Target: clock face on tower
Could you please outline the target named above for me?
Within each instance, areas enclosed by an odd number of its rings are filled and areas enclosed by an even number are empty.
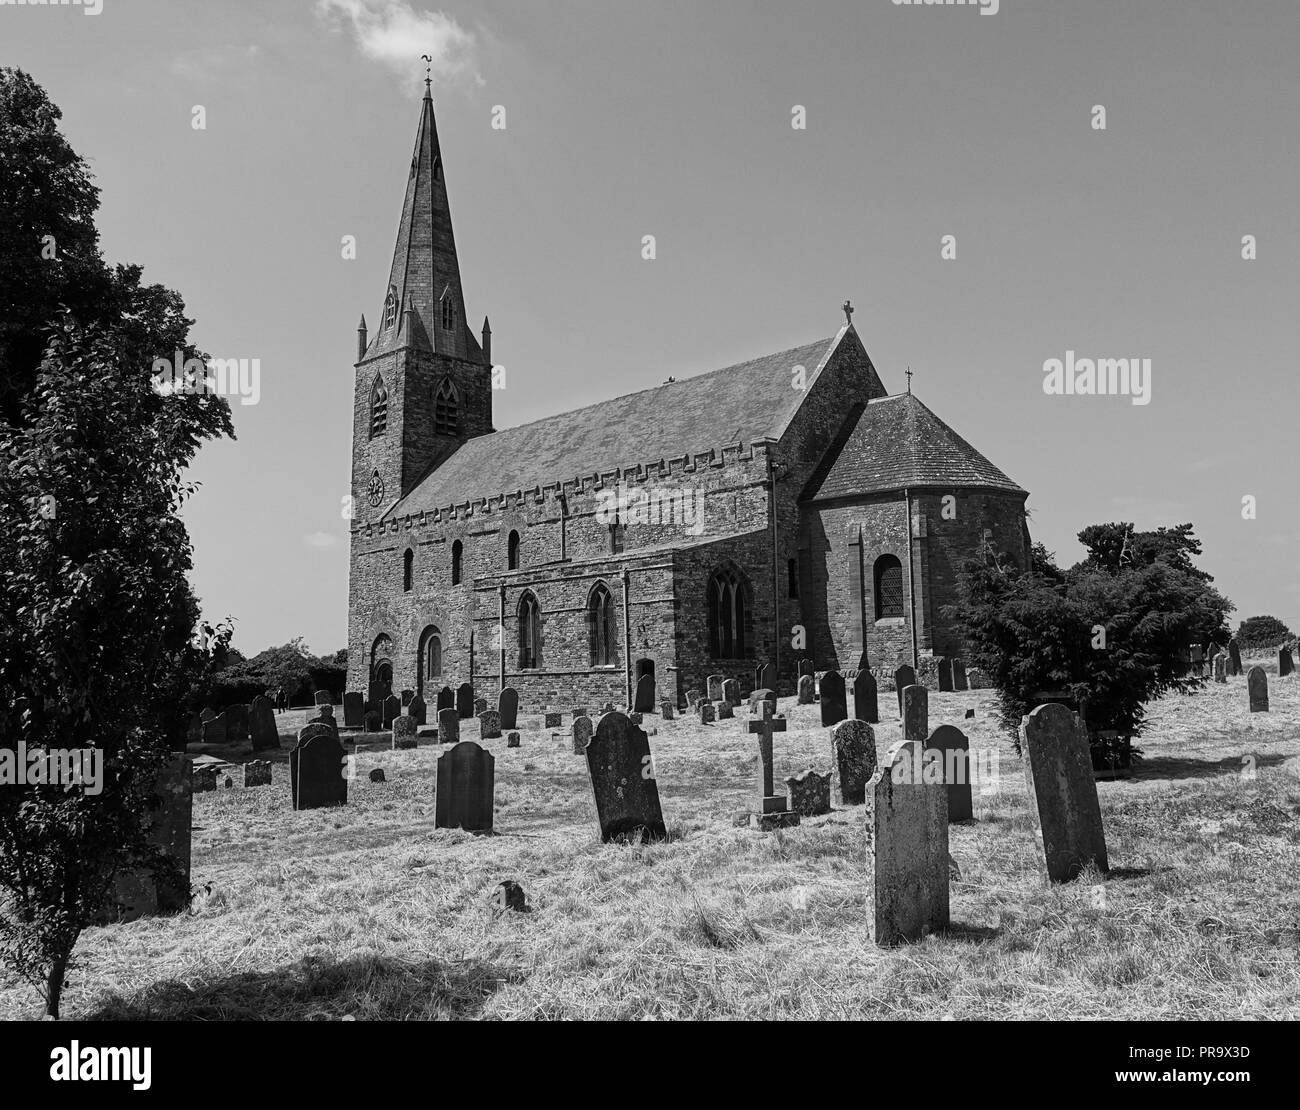
[[[378,506],[383,499],[384,493],[384,482],[377,469],[373,474],[368,487],[368,495],[371,506]]]

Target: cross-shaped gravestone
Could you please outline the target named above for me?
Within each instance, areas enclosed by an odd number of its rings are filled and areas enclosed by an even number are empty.
[[[799,825],[799,814],[786,809],[786,797],[775,794],[773,767],[773,736],[775,732],[785,731],[787,726],[786,718],[773,716],[771,703],[765,700],[761,704],[761,719],[747,721],[747,731],[759,737],[759,774],[760,810],[750,814],[750,824],[752,828],[767,829]]]

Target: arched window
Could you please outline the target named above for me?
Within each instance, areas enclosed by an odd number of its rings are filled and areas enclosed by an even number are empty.
[[[520,600],[518,610],[519,668],[523,670],[533,670],[540,669],[542,656],[542,634],[540,610],[536,597],[530,592],[526,592]]]
[[[391,286],[384,303],[383,327],[386,329],[390,328],[396,323],[398,303],[396,290]]]
[[[387,423],[388,393],[381,376],[376,376],[372,389],[370,430],[371,438],[384,434]]]
[[[748,583],[734,567],[724,567],[715,572],[708,584],[707,604],[711,655],[717,659],[734,659],[746,657],[749,645],[748,622]]]
[[[798,561],[794,557],[788,560],[787,570],[788,572],[788,597],[792,599],[799,599],[799,584]]]
[[[462,577],[462,567],[463,545],[460,540],[455,540],[452,546],[452,559],[451,578],[453,586],[461,583]]]
[[[595,667],[612,666],[617,663],[617,626],[613,598],[606,585],[602,581],[593,588],[588,601],[587,612],[591,665]]]
[[[903,575],[900,561],[895,555],[882,555],[875,561],[873,574],[875,597],[876,619],[901,618],[904,614],[904,602]]]
[[[443,330],[453,330],[456,320],[456,313],[455,300],[449,287],[444,293],[441,299],[441,322]]]
[[[617,512],[609,526],[610,544],[610,554],[618,554],[623,552],[624,548],[624,532],[623,525]]]
[[[434,414],[435,434],[456,436],[459,432],[458,415],[458,397],[455,387],[450,378],[443,377],[434,398]]]
[[[403,588],[404,592],[411,592],[413,585],[413,564],[414,554],[413,549],[408,548],[405,552],[403,558]]]
[[[421,635],[417,681],[418,690],[423,698],[427,681],[432,687],[442,675],[442,648],[440,630],[435,626],[428,626]]]
[[[518,531],[512,530],[509,535],[508,540],[508,570],[519,570],[520,562],[520,537]]]

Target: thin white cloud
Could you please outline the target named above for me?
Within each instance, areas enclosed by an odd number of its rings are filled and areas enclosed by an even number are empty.
[[[338,537],[331,533],[318,531],[304,535],[303,542],[309,546],[317,548],[326,548],[338,545],[340,541]]]
[[[420,56],[427,54],[432,57],[432,75],[436,83],[447,84],[467,77],[479,84],[483,82],[477,71],[478,42],[475,34],[462,28],[452,17],[443,12],[417,9],[407,0],[317,0],[316,14],[337,30],[348,29],[364,57],[387,66],[405,79],[423,79],[425,69]]]
[[[197,80],[210,80],[242,70],[256,59],[260,52],[257,44],[241,45],[228,44],[207,46],[182,51],[173,57],[169,64],[169,70],[175,76]]]

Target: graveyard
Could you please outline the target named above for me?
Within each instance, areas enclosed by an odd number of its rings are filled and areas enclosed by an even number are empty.
[[[193,903],[188,912],[93,928],[84,934],[65,1004],[66,1017],[170,1019],[679,1018],[1175,1019],[1293,1017],[1300,1013],[1300,935],[1295,910],[1300,882],[1300,676],[1279,676],[1275,659],[1261,662],[1269,687],[1269,711],[1251,713],[1244,675],[1155,702],[1131,777],[1096,783],[1110,873],[1087,867],[1073,881],[1048,883],[1027,793],[1026,764],[993,716],[993,691],[928,692],[928,729],[957,728],[968,738],[973,776],[971,819],[948,824],[949,924],[913,943],[883,946],[871,939],[865,804],[843,804],[837,781],[828,813],[770,829],[753,827],[759,744],[748,705],[707,725],[691,712],[643,715],[667,837],[601,842],[585,757],[574,752],[567,709],[556,729],[521,704],[514,748],[508,734],[480,741],[496,767],[490,834],[436,826],[438,759],[479,742],[479,719],[461,720],[457,745],[419,735],[415,748],[394,748],[391,731],[360,736],[344,804],[293,810],[288,749],[312,711],[277,713],[281,749],[256,753],[271,769],[270,787],[223,786],[193,794]],[[780,697],[785,728],[771,735],[774,789],[808,769],[831,773],[835,759],[818,704]],[[904,739],[894,693],[881,692],[877,752]],[[0,1017],[32,1016],[37,998],[8,980],[0,991]],[[504,909],[496,888],[511,880],[523,889],[524,907]]]

